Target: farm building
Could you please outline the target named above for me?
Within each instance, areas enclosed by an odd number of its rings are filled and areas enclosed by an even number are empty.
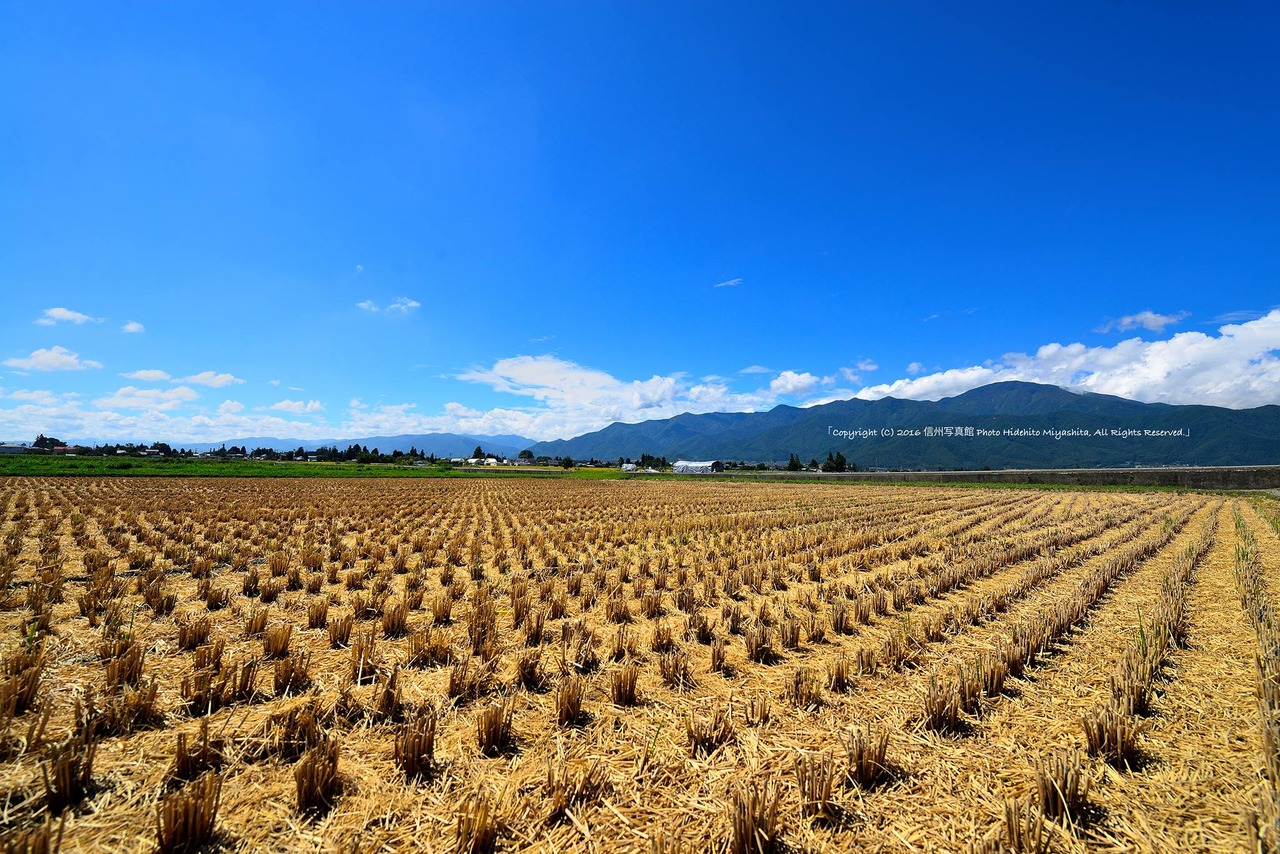
[[[0,454],[21,454],[26,453],[28,449],[26,446],[14,443],[0,443]]]
[[[724,464],[720,461],[716,460],[710,461],[693,461],[679,460],[675,462],[673,469],[674,473],[683,474],[704,474],[724,472]]]
[[[621,471],[626,472],[636,472],[638,467],[632,463],[625,463],[621,465]]]

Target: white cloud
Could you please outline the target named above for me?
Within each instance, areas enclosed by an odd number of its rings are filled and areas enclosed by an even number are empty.
[[[315,400],[305,401],[297,401],[285,399],[271,405],[268,409],[286,412],[294,414],[303,414],[322,411],[324,407],[320,401]]]
[[[716,288],[735,287],[739,285],[743,282],[743,278],[739,277],[717,283],[712,287]]]
[[[355,267],[355,272],[358,274],[364,272],[364,266],[361,264],[357,264]]]
[[[540,439],[566,437],[596,430],[615,422],[632,422],[669,417],[686,412],[753,411],[775,404],[777,396],[767,388],[740,394],[719,383],[689,383],[682,372],[643,380],[622,380],[602,371],[547,355],[514,357],[497,361],[491,368],[469,371],[456,378],[488,386],[493,390],[534,400],[537,405],[524,409],[495,408],[473,417],[411,415],[405,432],[440,430],[481,433],[514,433]],[[379,421],[383,408],[358,413],[362,424]]]
[[[123,332],[130,334],[140,334],[145,332],[145,328],[143,324],[139,322],[130,320],[121,327]]]
[[[879,365],[873,360],[864,358],[858,361],[855,366],[857,370],[865,372],[873,372],[879,369]]]
[[[32,403],[44,406],[49,406],[54,405],[57,401],[57,397],[53,392],[46,390],[37,390],[17,389],[9,394],[8,398],[14,400]]]
[[[771,369],[758,365],[751,365],[738,371],[739,374],[761,374],[772,373]]]
[[[326,424],[320,417],[300,421],[261,412],[251,414],[227,411],[215,413],[176,411],[174,400],[154,399],[155,395],[185,396],[195,393],[189,390],[122,389],[115,394],[96,401],[97,406],[87,406],[66,393],[53,405],[23,401],[14,406],[0,406],[0,436],[19,437],[43,433],[74,442],[129,441],[168,441],[178,446],[194,442],[221,441],[240,436],[261,435],[289,436],[311,440],[327,439],[337,435],[350,435],[345,427]]]
[[[91,360],[81,360],[77,354],[61,346],[56,345],[52,348],[35,350],[28,357],[7,359],[2,364],[22,370],[53,371],[64,371],[102,368],[102,363]]]
[[[818,377],[808,372],[800,373],[788,370],[784,370],[770,382],[770,390],[776,394],[803,394],[812,390],[821,381]]]
[[[143,369],[120,375],[126,378],[144,381],[166,381],[172,378],[166,371],[155,369]]]
[[[1142,328],[1158,333],[1163,331],[1165,327],[1175,324],[1190,315],[1185,311],[1170,315],[1163,315],[1147,309],[1136,314],[1124,316],[1118,319],[1109,321],[1095,331],[1105,333],[1113,330],[1126,331]]]
[[[484,415],[481,411],[470,408],[460,403],[454,402],[449,402],[444,405],[445,414],[452,417],[463,418],[476,418]]]
[[[420,307],[421,303],[413,299],[405,297],[398,297],[395,301],[388,306],[386,310],[389,312],[397,312],[405,314],[412,310]]]
[[[357,307],[368,312],[378,312],[378,307],[372,300],[364,300],[356,304]]]
[[[45,310],[40,318],[35,321],[38,325],[53,326],[62,321],[79,325],[88,322],[101,322],[101,318],[94,318],[88,315],[62,307],[53,307]]]
[[[1223,313],[1218,315],[1208,322],[1210,325],[1215,324],[1238,323],[1257,319],[1263,316],[1266,312],[1255,310],[1236,310]]]
[[[216,373],[212,371],[204,371],[197,374],[172,381],[177,382],[184,382],[218,388],[233,384],[242,384],[246,381],[236,377],[229,373]]]
[[[199,395],[188,386],[179,386],[169,389],[140,389],[130,385],[119,389],[111,395],[94,400],[94,405],[103,409],[133,409],[163,411],[168,411],[178,408],[184,403],[198,399]]]
[[[1049,383],[1081,391],[1111,394],[1146,402],[1213,405],[1241,408],[1280,403],[1280,310],[1273,310],[1257,320],[1219,327],[1217,336],[1198,332],[1177,333],[1167,340],[1147,341],[1135,337],[1108,347],[1088,347],[1080,343],[1043,345],[1033,355],[1011,353],[991,362],[865,388],[856,395],[864,400],[888,396],[932,400],[960,393],[991,382],[1013,380]]]
[[[248,411],[239,401],[227,400],[210,412],[182,406],[199,396],[188,386],[140,389],[129,386],[87,404],[68,394],[25,390],[8,394],[0,408],[0,435],[25,436],[41,432],[73,441],[219,441],[246,435],[286,435],[315,441],[334,437],[424,432],[513,433],[537,439],[567,438],[614,423],[666,418],[684,412],[757,411],[771,407],[796,388],[798,405],[810,406],[856,395],[841,382],[824,386],[814,375],[786,370],[764,387],[739,393],[714,376],[694,381],[681,372],[630,380],[555,357],[523,355],[497,361],[457,378],[512,397],[517,402],[484,409],[453,400],[431,414],[417,411],[411,403],[371,404],[353,398],[339,421],[327,422],[317,401],[280,401],[288,408]],[[934,400],[998,380],[1028,380],[1169,403],[1208,403],[1238,407],[1280,402],[1280,309],[1261,318],[1236,325],[1226,325],[1212,333],[1183,332],[1161,341],[1126,340],[1109,347],[1048,344],[1030,354],[1012,353],[995,360],[926,375],[923,362],[907,366],[912,377],[859,390],[856,396],[868,399],[889,395]]]

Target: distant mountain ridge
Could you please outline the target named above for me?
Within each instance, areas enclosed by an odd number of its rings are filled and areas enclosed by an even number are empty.
[[[1149,404],[1109,395],[1074,392],[1054,385],[1002,381],[934,402],[886,398],[873,401],[845,400],[802,409],[783,405],[761,413],[688,414],[635,424],[618,423],[572,439],[536,443],[534,454],[612,460],[646,453],[667,458],[784,461],[794,452],[805,462],[839,452],[862,468],[949,469],[1199,465],[1259,465],[1280,463],[1280,405],[1241,410],[1199,405]]]
[[[216,450],[224,446],[243,446],[251,451],[256,448],[267,448],[277,451],[293,451],[300,447],[308,452],[322,446],[328,447],[337,446],[341,451],[354,444],[388,454],[395,451],[408,452],[412,447],[426,454],[447,458],[470,457],[476,447],[480,446],[485,452],[514,458],[520,451],[532,447],[534,440],[514,435],[497,435],[493,436],[444,433],[426,433],[344,439],[307,440],[271,437],[254,437],[231,439],[224,442],[186,444],[173,443],[200,452]]]

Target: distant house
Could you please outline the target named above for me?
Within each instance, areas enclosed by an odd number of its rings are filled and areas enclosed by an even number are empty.
[[[681,474],[702,474],[719,473],[724,471],[724,466],[723,462],[718,460],[706,461],[692,461],[680,460],[675,462],[673,469],[674,473]]]
[[[28,448],[23,445],[11,443],[0,444],[0,454],[22,454],[27,452]]]
[[[638,468],[636,464],[632,463],[624,463],[621,467],[621,471],[626,472],[636,472]]]

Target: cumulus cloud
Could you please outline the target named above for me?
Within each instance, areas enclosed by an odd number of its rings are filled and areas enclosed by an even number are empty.
[[[126,378],[150,382],[171,380],[171,376],[165,371],[157,369],[143,369],[120,375]]]
[[[1144,310],[1135,314],[1127,315],[1115,320],[1110,320],[1095,331],[1105,333],[1113,330],[1128,331],[1140,328],[1157,333],[1189,316],[1189,313],[1184,311],[1169,315],[1161,314],[1148,310]]]
[[[57,401],[57,397],[53,392],[46,390],[37,390],[17,389],[7,395],[8,398],[13,400],[27,402],[44,406],[54,405]]]
[[[268,409],[286,412],[294,414],[304,414],[322,411],[324,407],[320,401],[314,400],[305,401],[284,399],[271,405]]]
[[[405,297],[399,297],[388,306],[386,311],[405,314],[412,310],[420,307],[421,303],[413,299]]]
[[[35,321],[38,325],[53,326],[62,322],[72,323],[77,325],[89,322],[101,322],[101,318],[94,318],[88,315],[62,307],[55,307],[44,310],[41,317]]]
[[[143,324],[139,322],[130,320],[125,323],[121,328],[124,333],[133,334],[140,334],[145,332],[145,328]]]
[[[203,372],[172,381],[177,382],[182,382],[218,388],[233,384],[242,384],[246,381],[229,373],[218,373],[211,371],[203,371]]]
[[[888,395],[933,400],[999,380],[1029,380],[1153,401],[1214,404],[1239,407],[1280,402],[1280,309],[1248,322],[1224,325],[1210,333],[1182,332],[1163,340],[1146,341],[1138,336],[1107,347],[1049,343],[1030,353],[1012,353],[984,362],[928,374],[924,363],[911,363],[903,380],[859,389],[842,380],[845,370],[823,379],[800,371],[767,372],[773,379],[750,391],[735,391],[732,382],[710,374],[697,380],[679,372],[632,379],[548,355],[507,357],[455,377],[512,401],[486,409],[454,399],[436,411],[420,412],[411,402],[369,403],[353,398],[338,421],[327,422],[319,401],[283,400],[273,407],[251,410],[231,399],[208,411],[183,405],[199,397],[189,384],[152,388],[128,386],[84,405],[71,395],[29,390],[8,393],[0,407],[0,435],[27,435],[37,431],[77,440],[97,437],[125,442],[150,437],[172,442],[221,440],[244,435],[287,435],[305,439],[422,432],[514,433],[537,439],[563,438],[599,429],[611,423],[665,418],[685,412],[760,411],[785,400],[804,407],[855,396],[870,399]],[[748,376],[738,376],[737,384],[754,385]]]
[[[1148,341],[1135,337],[1108,347],[1088,347],[1080,343],[1043,345],[1034,354],[1010,353],[986,364],[963,367],[861,389],[856,397],[871,400],[887,396],[934,400],[960,393],[991,382],[1015,380],[1049,383],[1080,391],[1111,394],[1147,402],[1214,405],[1241,408],[1280,403],[1280,310],[1274,310],[1254,321],[1220,326],[1215,336],[1199,332],[1180,332],[1165,340]]]
[[[27,357],[6,359],[2,364],[21,370],[54,371],[65,371],[102,368],[102,363],[91,360],[81,360],[78,354],[56,344],[53,348],[35,350]]]
[[[94,405],[102,409],[130,409],[164,411],[169,411],[177,408],[188,402],[198,399],[199,395],[187,385],[168,389],[157,389],[153,388],[141,389],[131,386],[119,388],[114,394],[93,400]]]
[[[820,378],[808,372],[799,373],[789,370],[784,370],[770,382],[770,390],[776,394],[787,395],[808,393],[819,384]]]
[[[858,361],[855,366],[857,370],[865,372],[873,372],[878,370],[879,366],[874,360],[865,358]]]
[[[379,310],[377,305],[372,301],[366,299],[356,304],[357,307],[368,312],[376,312]]]
[[[717,283],[712,287],[716,288],[735,287],[739,285],[743,282],[743,278],[739,277]]]
[[[614,422],[634,422],[668,417],[686,412],[752,411],[774,404],[777,396],[767,388],[745,393],[732,392],[725,384],[712,382],[690,383],[684,374],[655,375],[643,380],[623,380],[603,371],[548,355],[512,357],[495,362],[491,367],[469,371],[456,378],[487,386],[495,391],[533,400],[536,405],[526,408],[499,408],[466,417],[411,415],[413,430],[442,430],[483,433],[515,433],[536,438],[561,438],[595,430]],[[360,413],[363,418],[379,418],[380,408]]]
[[[484,415],[481,411],[470,408],[458,402],[447,402],[444,406],[444,411],[446,415],[459,418],[475,418]]]

